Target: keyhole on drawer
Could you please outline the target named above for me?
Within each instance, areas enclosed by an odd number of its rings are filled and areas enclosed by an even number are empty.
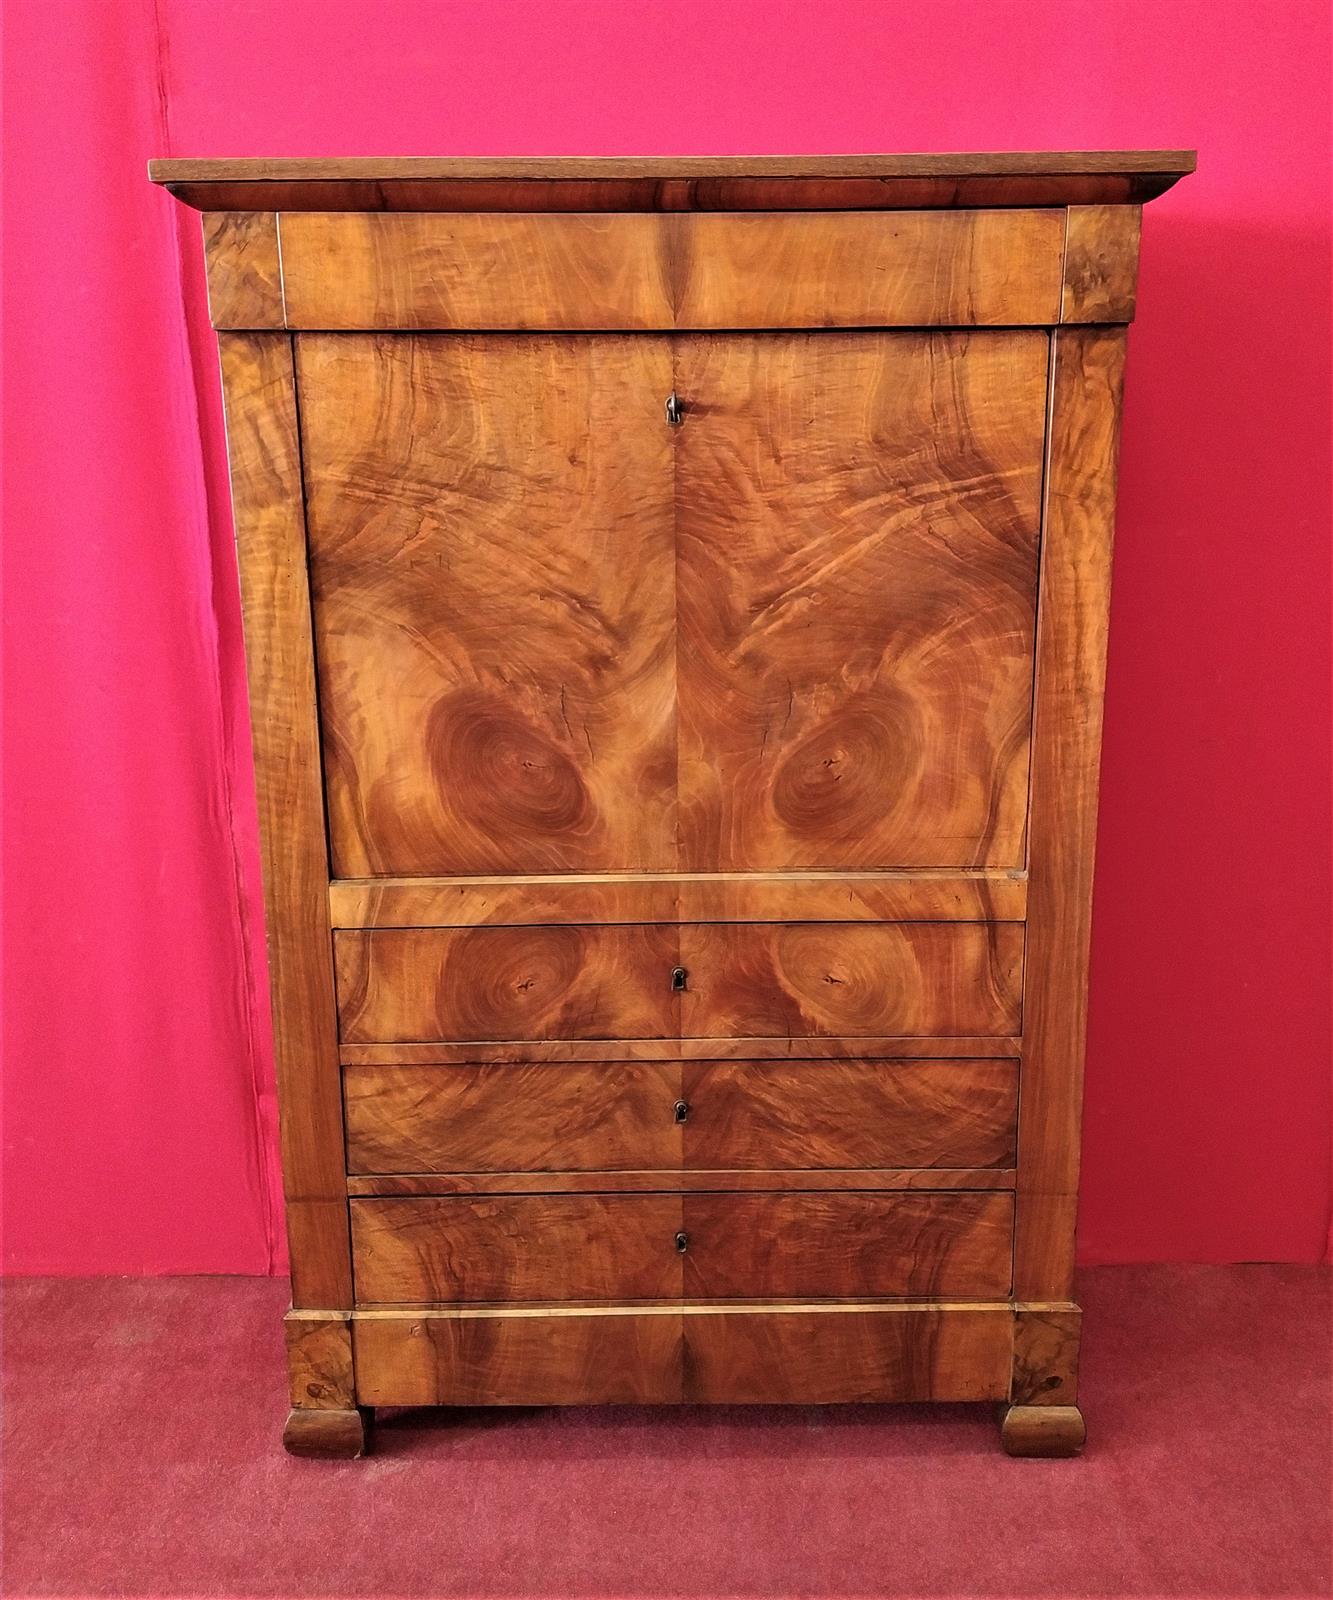
[[[677,1124],[682,1124],[686,1121],[690,1111],[690,1107],[688,1102],[682,1099],[676,1101],[674,1105],[674,1119]]]
[[[675,992],[683,992],[686,988],[688,975],[687,970],[682,966],[675,966],[671,972],[671,989]]]
[[[688,1249],[689,1240],[688,1235],[685,1231],[678,1231],[675,1236],[675,1247],[678,1253],[684,1254]]]

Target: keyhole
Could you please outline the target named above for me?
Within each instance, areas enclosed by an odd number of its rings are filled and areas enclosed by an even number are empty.
[[[675,966],[671,972],[671,989],[675,992],[683,992],[686,988],[688,975],[687,970],[682,966]]]
[[[665,404],[666,420],[670,426],[679,426],[683,420],[684,406],[673,390],[667,398]]]
[[[674,1119],[677,1124],[683,1124],[687,1119],[690,1111],[690,1107],[687,1101],[680,1099],[675,1102],[673,1109],[674,1115]]]
[[[685,1231],[678,1231],[675,1236],[675,1247],[678,1253],[684,1254],[688,1249],[689,1240],[688,1235]]]

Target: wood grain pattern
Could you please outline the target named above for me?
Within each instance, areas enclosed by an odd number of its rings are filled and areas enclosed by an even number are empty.
[[[351,1175],[346,1182],[349,1196],[484,1194],[637,1193],[660,1192],[668,1184],[671,1191],[779,1192],[785,1190],[1011,1190],[1016,1186],[1013,1168],[958,1168],[952,1167],[893,1169],[862,1167],[858,1168],[784,1168],[677,1170],[665,1176],[662,1170],[475,1172]]]
[[[655,1299],[680,1297],[683,1273],[674,1238],[682,1226],[682,1196],[662,1193],[643,1195],[596,1195],[361,1198],[350,1202],[358,1306],[373,1304]]]
[[[1018,1064],[1009,1060],[689,1063],[688,1062],[510,1065],[351,1067],[343,1071],[350,1173],[544,1173],[587,1172],[611,1188],[608,1175],[622,1170],[675,1175],[678,1170],[837,1168],[1012,1167],[1015,1157]]]
[[[564,875],[432,878],[385,878],[338,880],[329,885],[330,921],[335,928],[396,927],[602,922],[1023,920],[1026,912],[1026,873],[1009,869],[920,869],[915,871],[763,873]]]
[[[681,329],[1049,325],[1059,319],[1064,227],[1060,210],[990,211],[558,215],[290,212],[279,214],[285,316],[290,329],[389,330],[663,331]]]
[[[642,1299],[898,1296],[961,1296],[982,1299],[1009,1293],[1014,1198],[1005,1192],[736,1194],[698,1193],[391,1197],[350,1200],[358,1304],[493,1302],[630,1301]]]
[[[1023,857],[1048,343],[1044,334],[835,334],[793,337],[737,336],[677,339],[677,385],[687,407],[677,446],[679,778],[682,868],[1021,866]]]
[[[978,1036],[959,1035],[939,1038],[918,1037],[660,1038],[478,1042],[429,1041],[382,1043],[343,1043],[340,1054],[348,1066],[411,1064],[461,1064],[495,1062],[527,1062],[653,1060],[738,1060],[906,1058],[956,1059],[974,1057],[994,1058],[1017,1057],[1021,1052],[1022,1038],[1012,1035]]]
[[[1004,1410],[1001,1425],[1001,1437],[1006,1452],[1012,1456],[1025,1457],[1064,1458],[1079,1455],[1086,1441],[1086,1429],[1082,1415],[1076,1406],[1045,1406],[1013,1405]]]
[[[1066,244],[1060,320],[1065,323],[1128,323],[1134,319],[1141,225],[1141,206],[1072,206],[1066,214]]]
[[[336,1310],[351,1306],[350,1254],[346,1213],[341,1090],[327,900],[328,881],[291,343],[285,335],[223,334],[220,341],[228,447],[244,621],[260,827],[283,1170],[294,1306]]]
[[[881,1304],[743,1308],[695,1307],[553,1313],[475,1312],[359,1316],[353,1326],[364,1403],[378,1405],[562,1405],[622,1403],[816,1403],[1002,1399],[1007,1392],[1012,1317],[1006,1306],[886,1306]]]
[[[340,875],[674,868],[674,600],[670,438],[661,410],[671,383],[670,350],[663,340],[619,338],[580,341],[494,337],[439,340],[304,337],[298,343],[308,495],[308,521],[334,865]]]
[[[238,211],[206,214],[202,222],[211,325],[219,329],[283,329],[285,324],[276,216],[272,212]]]
[[[840,1315],[812,1309],[684,1317],[685,1398],[693,1403],[776,1404],[887,1403],[924,1400],[985,1401],[1003,1394],[1001,1343],[1007,1333],[1008,1315],[1001,1309],[919,1308],[899,1311],[882,1307],[871,1310],[841,1309]]]
[[[289,1313],[284,1324],[292,1407],[331,1410],[352,1408],[357,1404],[350,1325],[346,1318],[309,1318],[297,1313]]]
[[[1015,1311],[1013,1371],[1009,1398],[1013,1404],[1066,1406],[1076,1403],[1081,1324],[1081,1312],[1077,1306],[1020,1306]]]
[[[205,209],[393,211],[611,211],[969,207],[1043,206],[1147,201],[1196,167],[1193,151],[1098,151],[1078,152],[841,155],[820,157],[406,158],[156,160],[149,163],[149,176],[185,203]]]
[[[289,1413],[283,1434],[283,1445],[288,1454],[303,1458],[327,1460],[356,1459],[366,1451],[366,1416],[360,1409],[335,1409],[295,1408]]]
[[[649,925],[624,926],[380,930],[362,933],[341,930],[335,936],[341,1033],[345,1042],[444,1039],[671,1037],[679,1034],[679,995],[672,992],[670,974],[677,961],[675,929]]]
[[[688,1248],[683,1257],[685,1294],[691,1298],[913,1296],[990,1299],[1010,1292],[1014,1197],[1004,1192],[863,1194],[848,1191],[798,1194],[686,1193],[682,1205]]]
[[[1072,1293],[1092,888],[1120,406],[1125,348],[1124,329],[1074,330],[1056,333],[1032,764],[1028,943],[1024,999],[1024,1063],[1019,1145],[1020,1190],[1015,1253],[1015,1293],[1023,1300],[1070,1300]]]
[[[679,928],[680,961],[690,976],[680,997],[681,1036],[776,1037],[1011,1034],[1019,1027],[1024,925],[1015,923],[810,924],[689,925]]]
[[[1022,923],[818,924],[814,923],[502,927],[338,931],[335,935],[338,998],[343,1044],[440,1040],[564,1039],[851,1036],[1013,1034],[1018,1026],[1023,954]],[[671,974],[678,963],[687,971],[684,992],[673,992]]]

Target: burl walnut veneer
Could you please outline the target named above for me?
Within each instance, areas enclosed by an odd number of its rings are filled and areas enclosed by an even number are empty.
[[[1004,1403],[1003,1442],[1014,1455],[1069,1455],[1081,1446],[1073,1269],[1087,955],[1121,376],[1135,293],[1141,206],[1194,166],[1189,152],[718,160],[161,161],[151,176],[203,213],[210,303],[221,346],[258,776],[292,1270],[290,1451],[355,1456],[373,1405],[962,1400]]]

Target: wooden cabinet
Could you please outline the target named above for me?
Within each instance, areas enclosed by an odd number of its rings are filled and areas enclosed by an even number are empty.
[[[939,1399],[1005,1402],[1004,1442],[1013,1453],[1071,1454],[1082,1442],[1072,1281],[1086,974],[1117,438],[1126,326],[1133,314],[1141,206],[1194,166],[1188,152],[719,160],[158,162],[151,175],[204,214],[210,302],[221,351],[254,722],[293,1279],[290,1450],[358,1454],[371,1405]]]

